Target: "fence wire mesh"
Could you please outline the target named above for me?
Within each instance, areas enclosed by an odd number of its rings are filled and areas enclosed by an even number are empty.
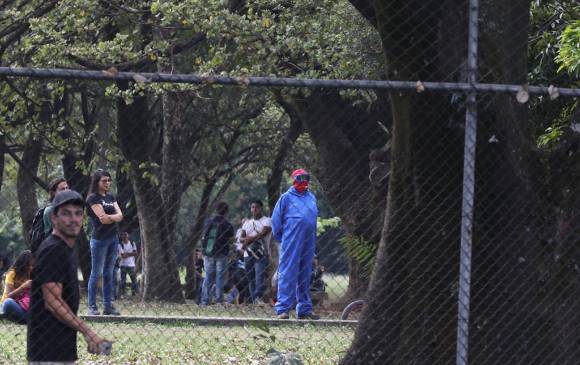
[[[0,361],[5,364],[44,361],[116,364],[451,364],[577,364],[580,321],[578,264],[580,107],[578,101],[580,6],[574,1],[388,1],[384,0],[256,1],[51,1],[21,0],[0,2],[0,248],[3,291],[0,324]]]

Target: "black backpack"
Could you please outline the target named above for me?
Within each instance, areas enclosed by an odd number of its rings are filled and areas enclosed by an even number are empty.
[[[45,208],[40,208],[36,213],[33,219],[31,228],[29,233],[30,249],[33,255],[36,252],[46,237],[45,234],[45,230],[43,218]]]
[[[212,219],[209,223],[205,230],[204,235],[202,241],[202,249],[205,256],[211,257],[215,254],[216,250],[216,242],[218,237],[220,224]]]

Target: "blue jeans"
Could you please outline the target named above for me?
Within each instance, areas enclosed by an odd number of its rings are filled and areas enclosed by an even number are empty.
[[[211,290],[213,285],[215,284],[216,303],[223,303],[224,279],[225,273],[227,269],[227,263],[228,259],[227,256],[213,257],[204,256],[204,266],[206,273],[203,284],[201,305],[208,305],[211,301]]]
[[[97,309],[96,300],[97,289],[98,283],[98,279],[102,276],[103,301],[105,310],[112,308],[112,303],[114,272],[115,261],[118,255],[118,248],[119,242],[117,236],[104,240],[97,240],[92,237],[90,241],[91,259],[91,272],[88,285],[88,302],[89,308]]]
[[[268,256],[264,255],[263,257],[257,260],[253,256],[249,256],[244,258],[245,269],[248,280],[251,298],[253,302],[263,297],[266,288],[265,279],[266,281],[265,272],[269,262]]]
[[[27,313],[15,300],[11,298],[7,298],[2,304],[3,313],[6,318],[11,321],[20,324],[26,324],[27,318]]]

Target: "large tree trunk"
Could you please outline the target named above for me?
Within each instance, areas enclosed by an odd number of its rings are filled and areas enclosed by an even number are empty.
[[[136,199],[142,240],[143,270],[145,277],[142,296],[144,300],[162,300],[178,302],[182,302],[183,298],[176,259],[174,251],[174,241],[170,241],[167,236],[167,223],[164,217],[166,211],[163,204],[159,204],[162,200],[158,189],[150,179],[143,174],[148,171],[133,166],[130,172]]]
[[[576,250],[568,233],[572,227],[557,222],[571,221],[571,214],[557,214],[558,209],[544,196],[542,167],[534,150],[532,131],[526,117],[526,106],[519,105],[510,95],[481,96],[477,145],[476,183],[469,360],[475,364],[578,363],[579,294]],[[394,123],[391,156],[392,166],[384,230],[370,287],[369,301],[364,311],[352,345],[342,364],[419,364],[450,363],[454,362],[456,333],[462,151],[461,130],[453,128],[457,115],[448,95],[399,95],[391,97]],[[466,4],[462,1],[374,1],[374,21],[382,37],[391,78],[418,80],[464,81],[459,73],[466,50]],[[529,14],[529,1],[506,2],[491,0],[482,3],[481,32],[482,75],[490,82],[524,84],[526,79],[527,18]],[[565,163],[578,173],[578,156],[567,160],[557,159],[548,170]],[[551,189],[570,189],[568,204],[578,204],[578,185]]]
[[[187,256],[186,259],[186,284],[185,286],[186,298],[191,299],[196,299],[197,289],[202,283],[196,281],[194,261],[194,255],[195,249],[203,234],[204,222],[211,212],[210,208],[211,196],[218,180],[213,178],[207,181],[203,189],[199,206],[192,226],[186,237]]]
[[[78,166],[88,166],[94,157],[95,143],[93,139],[87,138],[88,140],[86,144],[82,146],[82,151],[69,150],[65,151],[62,161],[64,176],[68,183],[70,188],[78,192],[85,198],[86,198],[90,184],[90,176],[85,173],[85,171]],[[89,241],[86,233],[83,228],[78,238],[75,246],[78,251],[78,256],[79,264],[83,278],[82,284],[86,289],[91,270],[91,258]],[[94,131],[96,124],[95,107],[91,112],[89,96],[83,91],[80,95],[80,107],[83,118],[83,133],[85,137],[90,136]],[[61,134],[63,139],[66,140],[79,131],[72,131],[70,125],[68,129],[63,130]],[[67,98],[69,102],[72,102],[73,98]],[[73,108],[69,105],[68,110]]]
[[[68,183],[70,188],[80,193],[82,196],[86,198],[88,189],[90,184],[90,177],[78,168],[77,162],[81,162],[74,153],[66,153],[62,160],[64,176]],[[76,246],[78,250],[78,259],[83,278],[83,286],[87,287],[91,269],[91,258],[89,241],[86,233],[84,227],[77,239]]]
[[[139,229],[139,222],[137,214],[137,208],[132,185],[128,175],[121,166],[118,166],[116,174],[117,186],[117,200],[123,212],[124,220],[119,224],[120,232],[127,232],[130,234],[134,231]]]
[[[289,114],[296,113],[316,146],[320,159],[315,172],[336,215],[340,217],[346,228],[346,234],[351,237],[350,245],[363,244],[373,251],[378,245],[382,228],[383,216],[386,202],[385,198],[388,184],[386,180],[374,186],[371,180],[371,155],[387,146],[387,135],[378,125],[378,120],[384,125],[390,125],[390,118],[386,109],[380,106],[369,111],[363,106],[356,106],[340,96],[336,90],[312,90],[311,95],[303,99],[290,101],[282,104]],[[349,256],[349,286],[344,301],[361,298],[365,294],[368,285],[370,269],[357,258]]]
[[[119,141],[123,155],[130,164],[129,174],[133,187],[139,217],[142,245],[144,279],[143,300],[152,300],[184,301],[183,299],[174,249],[174,241],[168,230],[168,220],[173,213],[175,206],[165,206],[161,192],[159,182],[155,180],[156,173],[155,168],[151,166],[157,156],[159,144],[157,138],[159,129],[149,111],[146,97],[136,97],[131,105],[127,105],[123,100],[119,99],[117,104]],[[120,82],[121,89],[126,89],[129,85]]]
[[[37,175],[42,149],[42,141],[30,133],[25,144],[17,174],[17,192],[18,200],[21,216],[23,237],[29,245],[29,234],[34,216],[39,207],[38,206],[36,191],[36,185],[34,177]]]
[[[2,190],[3,182],[3,176],[5,165],[5,157],[6,151],[5,136],[2,134],[0,134],[0,191]]]
[[[282,140],[275,154],[275,157],[267,179],[268,206],[270,212],[273,212],[275,205],[279,198],[285,164],[287,157],[299,136],[303,131],[303,127],[302,122],[294,109],[287,105],[285,109],[289,116],[290,120],[290,125]],[[285,104],[283,98],[279,96],[278,100],[280,104]]]

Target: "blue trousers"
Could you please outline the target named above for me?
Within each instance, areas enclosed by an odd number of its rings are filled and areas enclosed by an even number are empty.
[[[244,258],[244,263],[247,280],[248,280],[251,298],[253,302],[263,297],[266,287],[265,280],[266,282],[266,269],[268,265],[269,261],[268,257],[265,255],[257,260],[253,256],[249,256]]]
[[[217,303],[222,303],[224,299],[224,283],[225,273],[227,269],[227,263],[228,259],[227,256],[217,257],[212,257],[204,256],[204,266],[206,273],[203,284],[202,293],[201,305],[208,305],[211,301],[212,287],[215,283],[215,294]]]
[[[11,321],[20,324],[26,324],[27,320],[27,313],[15,300],[11,298],[7,298],[2,304],[3,313],[6,318]]]
[[[116,259],[118,255],[118,250],[119,242],[117,236],[104,240],[97,240],[92,237],[90,241],[91,259],[91,272],[88,285],[88,306],[93,309],[97,309],[96,299],[98,280],[102,276],[103,301],[105,310],[111,309],[112,305],[114,282],[114,268]]]
[[[310,293],[310,286],[312,267],[315,251],[316,231],[316,227],[310,227],[306,225],[302,225],[295,228],[292,232],[284,233],[281,244],[280,249],[278,273],[278,282],[277,301],[275,307],[277,315],[279,314],[290,311],[296,302],[296,312],[298,316],[303,316],[312,313],[312,303]]]

